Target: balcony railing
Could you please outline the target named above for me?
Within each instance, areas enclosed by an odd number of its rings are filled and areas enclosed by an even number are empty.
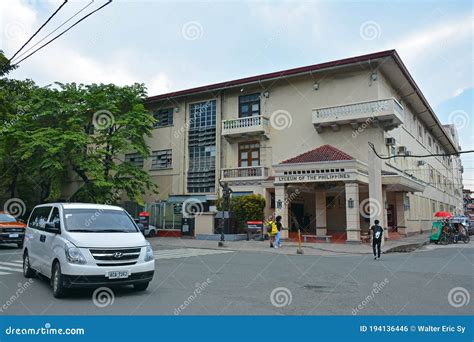
[[[222,169],[222,180],[232,180],[255,179],[266,179],[268,176],[268,168],[261,166],[255,166],[251,167],[242,167],[230,168]]]
[[[253,117],[248,117],[226,120],[222,120],[222,134],[226,137],[233,137],[245,135],[260,135],[268,137],[268,118],[261,116],[251,116]]]
[[[338,125],[350,124],[356,128],[365,123],[366,125],[380,123],[385,130],[390,130],[397,127],[403,123],[404,109],[393,97],[388,99],[370,101],[313,109],[312,114],[312,121],[318,132],[322,131],[322,127],[329,126],[336,129]]]

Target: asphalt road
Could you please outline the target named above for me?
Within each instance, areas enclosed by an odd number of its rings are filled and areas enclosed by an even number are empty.
[[[473,313],[473,267],[474,241],[467,245],[431,246],[412,253],[393,253],[383,255],[381,260],[375,261],[368,255],[319,256],[295,255],[290,256],[261,252],[233,252],[221,253],[215,250],[179,249],[157,250],[155,278],[145,292],[134,292],[131,287],[113,288],[110,297],[106,292],[93,300],[94,290],[74,290],[67,299],[54,299],[47,279],[36,278],[29,283],[21,273],[21,251],[8,246],[0,246],[0,315],[92,315],[233,315],[396,315],[464,315]]]

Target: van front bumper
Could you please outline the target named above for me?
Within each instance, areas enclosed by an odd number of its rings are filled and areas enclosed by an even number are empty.
[[[103,275],[71,275],[63,274],[63,284],[66,288],[83,287],[113,286],[125,285],[129,285],[141,283],[146,283],[152,280],[154,275],[154,271],[148,271],[146,272],[132,273],[128,278],[122,279],[109,279]]]

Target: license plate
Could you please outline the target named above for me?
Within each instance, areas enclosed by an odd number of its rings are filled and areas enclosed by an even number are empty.
[[[9,237],[12,238],[18,238],[19,236],[19,234],[9,234]]]
[[[129,276],[129,271],[111,271],[110,273],[109,271],[107,275],[108,279],[121,279],[128,278]]]

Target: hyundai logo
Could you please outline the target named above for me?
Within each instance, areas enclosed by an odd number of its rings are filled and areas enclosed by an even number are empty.
[[[123,255],[123,253],[121,252],[115,252],[113,255],[114,258],[118,259],[122,257]]]

